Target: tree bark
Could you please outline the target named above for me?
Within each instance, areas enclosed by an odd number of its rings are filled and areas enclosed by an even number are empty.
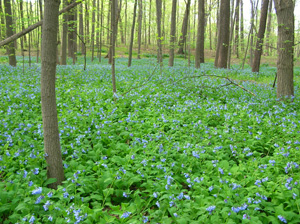
[[[84,32],[83,17],[83,5],[81,4],[79,8],[79,34],[80,38],[84,38]],[[80,46],[80,50],[83,55],[85,55],[86,54],[85,50],[85,46],[83,42],[81,42]]]
[[[235,53],[237,58],[239,58],[239,26],[240,20],[239,22],[240,4],[240,0],[236,0],[235,18],[235,36],[234,53]]]
[[[167,64],[171,67],[173,67],[174,63],[174,52],[175,44],[176,26],[176,12],[177,0],[172,0],[172,8],[171,21],[171,25],[170,42],[169,59],[169,64]]]
[[[241,14],[240,23],[240,38],[241,50],[243,53],[245,49],[244,38],[244,18],[243,13],[244,15],[243,8],[243,0],[240,0],[240,14],[241,12],[240,16]]]
[[[184,44],[186,43],[186,39],[188,24],[189,17],[190,11],[190,6],[191,0],[187,0],[186,7],[185,11],[184,18],[181,31],[180,39],[178,45],[179,45],[179,49],[177,53],[180,54],[184,54]]]
[[[197,40],[196,47],[195,64],[195,68],[200,68],[200,63],[204,63],[204,42],[205,24],[205,5],[204,0],[198,0],[198,27]]]
[[[272,6],[273,1],[271,0],[269,3],[268,21],[267,24],[266,40],[267,42],[266,50],[266,54],[268,57],[271,53],[272,48],[269,46],[271,45],[270,40],[270,36],[272,24],[272,10],[273,4]]]
[[[267,16],[268,10],[269,0],[263,0],[263,2],[261,8],[260,23],[259,30],[257,36],[257,40],[255,52],[254,59],[252,66],[252,72],[259,72],[260,63],[261,59],[262,49],[264,38],[265,31],[266,27]]]
[[[162,6],[162,0],[156,0],[156,12],[157,30],[157,61],[160,65],[161,69],[163,65],[162,52],[162,39],[161,24]]]
[[[142,0],[139,0],[138,3],[139,10],[138,15],[138,53],[137,58],[140,59],[142,58],[140,56],[141,52],[141,47],[142,31],[142,17],[143,13],[142,6],[143,8],[142,4]]]
[[[227,68],[228,51],[229,41],[229,37],[230,33],[229,29],[230,23],[230,1],[226,0],[221,0],[220,11],[220,15],[222,15],[222,19],[220,21],[220,25],[219,29],[220,29],[218,41],[219,49],[218,60],[217,67],[220,68]]]
[[[115,70],[115,45],[117,34],[117,25],[118,17],[117,19],[118,4],[118,0],[112,0],[111,5],[111,29],[112,33],[111,34],[111,56],[112,64],[111,62],[112,74],[112,81],[113,93],[116,94],[116,89]]]
[[[149,15],[148,30],[148,44],[150,47],[151,43],[151,18],[152,12],[151,14],[151,9],[152,3],[151,5],[152,0],[150,0],[149,5]]]
[[[277,73],[277,98],[284,100],[285,97],[290,97],[294,95],[293,77],[294,55],[294,4],[293,0],[275,0],[275,7],[277,16],[278,28],[278,44]]]
[[[77,29],[77,12],[75,8],[68,13],[68,56],[72,58],[73,60],[73,64],[75,64],[76,58],[77,41],[77,37],[76,33]],[[74,1],[76,0],[72,0]]]
[[[8,44],[14,41],[30,32],[37,28],[43,24],[43,20],[40,20],[40,21],[28,27],[24,30],[20,31],[20,32],[10,36],[0,42],[0,47]],[[81,4],[83,0],[81,1],[75,2],[71,4],[59,11],[59,15],[64,14],[62,13],[66,12],[75,7],[79,4]]]
[[[65,13],[63,16],[62,35],[61,56],[61,65],[67,65],[67,43],[68,27],[68,15]],[[67,6],[68,2],[67,0],[64,0],[64,6]]]
[[[13,22],[12,17],[11,4],[10,0],[4,0],[5,15],[6,21],[6,34],[7,38],[13,35]],[[9,64],[12,66],[16,66],[17,64],[16,58],[15,51],[14,43],[12,41],[7,47],[7,51],[9,58]]]
[[[134,4],[133,15],[133,19],[131,31],[131,35],[130,42],[129,51],[128,66],[129,67],[131,66],[132,58],[133,41],[134,39],[134,32],[135,26],[136,16],[137,0],[135,0]]]
[[[57,181],[49,186],[56,189],[58,185],[60,185],[64,179],[64,175],[61,152],[60,145],[57,113],[55,89],[56,60],[56,52],[58,21],[59,0],[47,0],[45,3],[45,10],[43,27],[42,28],[42,47],[41,80],[41,91],[42,113],[43,120],[44,142],[44,147],[46,156],[47,168],[47,174],[48,178],[56,178]]]
[[[96,2],[95,0],[91,1],[93,2],[92,5],[92,26],[91,37],[91,41],[92,55],[91,59],[92,63],[94,59],[94,50],[95,42],[94,44],[95,40],[94,41],[95,37],[95,14],[96,6]]]

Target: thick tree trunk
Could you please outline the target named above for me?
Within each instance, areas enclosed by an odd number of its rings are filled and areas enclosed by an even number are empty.
[[[140,56],[141,52],[141,47],[142,31],[142,17],[143,13],[142,6],[143,8],[142,4],[142,0],[139,0],[138,3],[139,10],[138,15],[138,53],[137,58],[140,59],[142,58]]]
[[[48,178],[56,178],[57,181],[49,186],[56,189],[58,185],[60,185],[64,179],[64,175],[61,152],[60,145],[57,113],[55,89],[56,60],[56,52],[58,20],[59,1],[53,0],[47,0],[45,3],[45,12],[44,19],[45,21],[42,28],[42,53],[41,76],[41,91],[42,113],[43,120],[44,142],[45,154],[47,165],[47,174]]]
[[[293,77],[294,55],[294,4],[293,0],[275,0],[275,7],[277,16],[278,28],[278,44],[277,73],[277,98],[284,100],[284,97],[290,97],[294,95]]]
[[[157,30],[157,61],[160,65],[161,68],[163,66],[162,49],[162,39],[161,24],[162,6],[162,0],[156,0],[156,12]]]
[[[171,67],[173,67],[174,63],[174,52],[175,44],[176,26],[176,12],[177,0],[172,0],[172,8],[171,21],[171,25],[170,42],[169,59],[169,64],[167,64]]]
[[[259,72],[260,63],[261,59],[262,49],[264,39],[264,35],[266,27],[267,16],[268,10],[269,0],[263,0],[263,3],[261,7],[260,23],[259,30],[257,36],[257,40],[255,52],[254,59],[252,66],[252,72]]]
[[[178,44],[179,46],[178,54],[184,54],[184,44],[186,43],[186,39],[188,24],[189,17],[190,11],[190,6],[191,0],[187,0],[186,7],[185,11],[184,18],[181,31],[180,39]]]
[[[6,34],[7,38],[13,35],[13,23],[12,16],[11,5],[10,0],[4,0],[5,15],[6,21]],[[7,51],[9,58],[9,64],[12,66],[16,66],[17,64],[16,58],[15,51],[14,43],[12,41],[7,47]]]
[[[195,64],[195,68],[200,68],[200,63],[204,63],[204,42],[205,24],[205,5],[204,0],[198,0],[198,27],[197,40],[196,47]]]
[[[132,58],[133,41],[134,39],[134,32],[135,26],[136,16],[137,0],[135,0],[134,4],[133,15],[133,19],[131,31],[131,35],[130,42],[129,51],[128,66],[129,67],[131,66]]]
[[[220,11],[220,15],[222,15],[222,19],[220,21],[220,25],[219,30],[220,28],[218,42],[219,47],[218,60],[217,67],[220,68],[227,68],[228,51],[229,41],[229,37],[230,33],[229,29],[230,23],[230,1],[226,0],[221,0]]]

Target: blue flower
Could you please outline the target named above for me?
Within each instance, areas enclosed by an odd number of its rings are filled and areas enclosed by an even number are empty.
[[[47,195],[50,199],[53,195],[53,192],[50,191]]]
[[[156,203],[157,207],[160,207],[160,203],[157,201]]]
[[[38,197],[35,203],[35,204],[39,204],[40,202],[44,197],[43,195],[42,195]]]
[[[131,212],[127,212],[123,213],[124,214],[120,217],[123,218],[128,218],[130,216]]]
[[[25,169],[24,172],[23,178],[26,178],[28,173]]]
[[[33,172],[35,175],[39,174],[39,168],[35,168],[33,171]]]
[[[51,205],[50,201],[47,201],[43,206],[45,211],[47,211],[48,210],[50,205]]]
[[[29,223],[34,223],[35,220],[34,213],[29,220]]]
[[[286,219],[281,215],[278,215],[278,219],[284,223],[287,223]]]
[[[43,193],[42,192],[42,187],[38,187],[40,188],[36,188],[36,189],[32,191],[32,195],[35,195]]]
[[[128,197],[129,197],[126,192],[123,192],[123,197],[127,198]]]
[[[158,196],[156,192],[153,193],[154,198],[158,198],[156,197]]]
[[[147,223],[149,220],[147,216],[143,216],[143,223]]]
[[[210,212],[209,213],[209,214],[213,213],[211,212],[214,211],[216,207],[217,206],[212,205],[214,206],[209,206],[207,209],[206,207],[206,211]]]
[[[48,219],[49,221],[53,221],[53,217],[51,216],[49,216]]]

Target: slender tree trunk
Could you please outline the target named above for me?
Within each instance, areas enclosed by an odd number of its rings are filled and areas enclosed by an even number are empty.
[[[231,67],[231,58],[232,46],[232,42],[234,33],[235,21],[236,21],[235,18],[235,14],[236,16],[235,12],[236,10],[234,8],[234,0],[232,0],[232,2],[231,9],[232,7],[231,13],[231,17],[230,15],[231,21],[230,29],[229,40],[228,51],[227,68],[230,69]]]
[[[149,15],[148,30],[148,44],[150,47],[151,43],[151,13],[152,15],[151,11],[151,7],[152,3],[151,5],[152,0],[150,0],[149,5]]]
[[[133,15],[133,19],[131,31],[131,35],[130,42],[129,51],[128,66],[129,67],[131,66],[132,58],[133,41],[134,39],[134,31],[135,27],[136,15],[137,1],[139,0],[135,0],[134,4]]]
[[[63,16],[63,22],[62,39],[62,43],[61,48],[62,46],[61,53],[61,64],[63,65],[67,65],[67,41],[68,27],[67,22],[68,24],[68,15],[65,13]],[[64,6],[66,7],[68,3],[67,4],[67,0],[64,0]]]
[[[125,16],[124,29],[124,43],[126,47],[127,41],[127,11],[128,5],[127,0],[125,0],[125,13],[124,11]]]
[[[118,0],[111,0],[111,32],[112,30],[111,37],[111,52],[112,64],[111,62],[112,68],[112,81],[113,93],[116,94],[116,89],[115,70],[115,45],[117,34],[117,25],[118,17],[117,19],[118,4]]]
[[[99,50],[99,62],[101,62],[102,50],[103,34],[104,36],[103,27],[103,12],[104,6],[103,4],[104,0],[101,0],[101,13],[100,18],[101,16],[100,23],[100,41],[99,45],[100,43]]]
[[[84,32],[83,17],[83,6],[82,3],[79,7],[79,34],[80,38],[83,38],[84,40]],[[85,55],[86,54],[85,49],[84,43],[82,42],[81,41],[80,48],[80,49],[83,55]]]
[[[41,94],[42,110],[43,124],[44,140],[45,156],[48,167],[47,168],[47,174],[48,178],[56,178],[57,181],[49,186],[56,189],[58,185],[60,185],[64,179],[64,175],[61,152],[60,145],[57,113],[55,89],[56,60],[56,52],[58,20],[59,1],[51,0],[47,0],[45,3],[45,15],[42,30],[42,53],[41,76]]]
[[[219,52],[220,46],[220,42],[218,41],[220,36],[219,34],[220,32],[220,4],[219,0],[217,0],[217,11],[216,15],[217,23],[216,36],[215,34],[216,40],[215,38],[216,46],[216,53],[215,57],[214,66],[217,67],[218,65]]]
[[[261,59],[262,49],[264,39],[264,35],[266,27],[267,16],[268,10],[269,0],[263,0],[262,9],[261,7],[260,23],[259,30],[257,36],[257,40],[255,52],[254,59],[252,66],[252,72],[259,72],[260,63]]]
[[[278,28],[278,44],[277,73],[277,98],[284,100],[284,97],[290,97],[294,95],[293,73],[294,61],[294,4],[293,0],[284,0],[286,1],[275,0],[275,7],[277,16]]]
[[[91,38],[91,42],[92,54],[91,61],[95,60],[94,59],[94,50],[95,42],[94,44],[95,40],[94,41],[95,37],[94,39],[95,35],[95,14],[96,6],[96,2],[95,0],[91,1],[93,2],[92,5],[92,25]]]
[[[195,64],[195,68],[200,68],[200,63],[204,63],[204,42],[205,24],[205,5],[204,0],[198,0],[198,27],[197,40],[196,47]]]
[[[161,24],[162,6],[162,0],[156,0],[156,12],[157,30],[157,61],[160,65],[161,69],[163,65],[162,52],[162,39]]]
[[[172,8],[171,21],[171,25],[170,42],[169,60],[169,64],[167,64],[171,67],[173,67],[174,63],[174,52],[175,44],[176,26],[176,12],[177,0],[172,0]]]
[[[85,26],[86,31],[85,32],[85,42],[87,46],[90,42],[90,36],[89,21],[90,21],[89,14],[89,8],[88,1],[85,1]]]
[[[25,28],[24,23],[24,17],[23,4],[23,0],[20,0],[19,4],[20,6],[20,11],[21,25],[22,30],[26,29]],[[24,44],[26,45],[27,40],[25,35],[24,37]]]
[[[240,38],[241,50],[243,53],[245,49],[244,38],[244,18],[243,13],[244,15],[243,6],[243,0],[240,0],[240,14],[241,12],[240,16],[241,14],[240,25]]]
[[[29,59],[28,63],[29,61],[29,66],[31,66],[31,43],[32,39],[31,36],[32,36],[30,32],[28,35],[28,55]],[[29,15],[32,14],[32,4],[30,1],[30,5],[31,9],[30,9],[29,9],[29,5],[27,3],[27,13],[28,25],[30,20],[30,19]],[[29,10],[30,10],[30,13],[29,11]]]
[[[77,18],[77,12],[76,8],[70,11],[68,15],[68,56],[72,58],[73,60],[73,64],[75,64],[76,58],[77,39],[76,31],[77,29],[77,21],[76,16]]]
[[[5,13],[3,13],[2,0],[0,0],[0,39],[4,39],[5,37],[5,21],[4,17]]]
[[[209,18],[209,36],[210,50],[212,50],[212,24],[211,20],[212,14],[213,13],[210,13]],[[210,0],[209,5],[209,11],[211,12],[212,10],[212,0]]]
[[[113,0],[109,0],[108,8],[107,19],[107,27],[110,27],[111,9],[111,1]],[[108,51],[109,53],[110,37],[110,33],[112,32],[108,31],[107,32],[107,40],[106,42],[108,46]],[[108,58],[108,55],[107,56]]]
[[[236,0],[235,18],[235,36],[234,53],[235,53],[237,58],[239,58],[239,25],[240,21],[239,21],[240,5],[240,0]]]
[[[190,6],[191,0],[187,0],[185,13],[183,22],[181,32],[179,43],[178,42],[179,47],[178,54],[184,54],[184,44],[186,43],[187,27],[189,18],[190,10]]]
[[[228,52],[229,42],[229,38],[230,30],[229,32],[230,20],[230,1],[226,0],[221,0],[220,11],[220,15],[222,15],[222,19],[220,21],[220,29],[218,41],[219,43],[219,50],[217,67],[220,68],[226,68],[227,66]]]
[[[269,46],[271,45],[270,37],[272,22],[272,7],[273,7],[272,5],[273,1],[271,0],[269,3],[268,21],[267,24],[266,41],[267,41],[266,50],[266,54],[267,56],[271,55],[271,51],[273,49]]]
[[[13,35],[13,23],[12,16],[11,5],[10,0],[4,0],[5,15],[6,21],[6,34],[7,38]],[[7,52],[9,56],[9,64],[12,66],[16,66],[17,64],[15,52],[15,47],[13,42],[11,42],[7,47]]]
[[[253,32],[255,28],[255,20],[256,22],[255,18],[257,13],[258,1],[259,0],[250,0],[251,4],[251,26],[254,28],[249,30],[251,31],[250,34],[250,65],[252,68],[253,60],[253,56],[254,46],[253,48],[254,42],[254,34]]]
[[[97,54],[97,58],[99,58],[99,54],[100,38],[100,0],[97,0],[97,15],[96,22],[97,20],[96,25],[97,23],[96,30],[96,38]]]
[[[141,51],[141,42],[142,36],[141,38],[142,34],[142,17],[143,13],[142,8],[143,10],[142,1],[143,0],[138,0],[138,5],[139,9],[138,16],[138,53],[137,58],[140,59],[142,58],[140,57]]]

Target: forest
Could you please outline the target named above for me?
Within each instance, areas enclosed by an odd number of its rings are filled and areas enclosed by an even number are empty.
[[[0,224],[39,223],[162,223],[194,224],[203,223],[251,223],[260,224],[300,223],[300,173],[299,169],[300,145],[299,85],[300,81],[300,38],[297,0],[54,0],[0,0]]]

